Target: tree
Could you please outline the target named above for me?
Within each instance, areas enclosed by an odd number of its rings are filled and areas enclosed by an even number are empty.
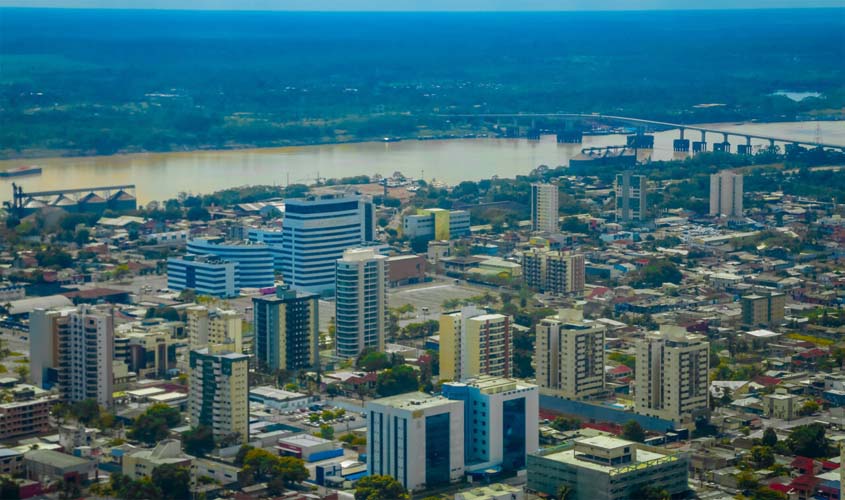
[[[753,446],[750,451],[750,458],[756,468],[768,468],[776,462],[772,448],[767,446]]]
[[[157,403],[149,407],[146,412],[139,416],[135,421],[130,432],[130,437],[151,445],[167,437],[170,429],[179,425],[182,421],[181,414],[177,409],[161,403]]]
[[[774,429],[770,427],[765,429],[762,438],[762,443],[764,446],[773,447],[778,443],[778,438],[777,434]]]
[[[386,354],[369,348],[363,350],[356,360],[356,365],[358,368],[368,372],[377,371],[390,367],[390,360]]]
[[[251,481],[260,482],[276,482],[277,487],[288,483],[301,482],[308,478],[309,474],[302,460],[294,457],[281,457],[262,449],[251,449],[244,454],[242,473]]]
[[[193,456],[201,457],[214,450],[215,443],[212,429],[207,426],[201,425],[182,433],[182,442],[186,453]]]
[[[173,464],[164,464],[153,469],[152,476],[152,483],[162,492],[162,498],[168,500],[180,500],[190,497],[190,485],[191,477],[189,469],[186,467]]]
[[[820,406],[818,402],[812,399],[804,402],[804,403],[797,413],[802,416],[808,416],[818,412],[820,410]]]
[[[794,428],[787,439],[787,444],[794,454],[810,458],[814,458],[827,457],[829,450],[829,445],[828,440],[825,435],[825,428],[822,424],[816,423],[799,426]]]
[[[197,206],[189,208],[186,216],[189,221],[208,221],[211,217],[209,212],[207,209]]]
[[[580,419],[574,418],[569,418],[562,416],[558,416],[550,423],[551,427],[559,431],[563,431],[576,430],[580,428],[582,423]]]
[[[670,495],[666,490],[650,486],[647,484],[642,484],[633,491],[630,498],[640,500],[670,500]]]
[[[320,426],[319,437],[328,440],[334,440],[334,429],[332,425],[328,424],[323,424]]]
[[[339,385],[340,384],[334,383],[332,384],[328,384],[326,388],[326,390],[328,397],[332,398],[337,396],[341,393],[341,389]]]
[[[737,485],[740,490],[755,490],[759,486],[759,482],[756,476],[750,471],[745,470],[738,473],[736,477],[737,481]]]
[[[788,496],[781,492],[774,490],[767,486],[760,486],[751,494],[750,500],[788,500]]]
[[[355,500],[408,500],[410,497],[407,491],[401,483],[393,477],[385,475],[373,475],[361,478],[356,484]]]
[[[652,260],[635,275],[634,283],[638,286],[645,287],[660,287],[664,283],[671,283],[678,284],[682,281],[683,275],[674,263],[668,260]]]
[[[20,498],[20,489],[18,484],[11,477],[3,475],[5,476],[0,477],[0,498],[5,499],[15,500]]]
[[[621,437],[630,441],[640,442],[644,442],[646,437],[645,431],[642,427],[636,420],[630,420],[623,425]]]
[[[390,368],[385,370],[378,375],[376,386],[376,390],[378,394],[385,397],[415,391],[419,389],[419,383],[416,372],[414,369],[406,365],[402,365],[394,368]]]
[[[24,364],[16,366],[14,370],[16,374],[20,377],[21,382],[26,382],[30,374],[28,366]]]
[[[242,445],[235,456],[234,463],[239,466],[243,466],[246,455],[252,450],[256,447],[249,445]]]

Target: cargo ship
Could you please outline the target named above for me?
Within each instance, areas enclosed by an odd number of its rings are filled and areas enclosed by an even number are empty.
[[[5,178],[22,176],[31,175],[37,175],[42,173],[42,168],[37,166],[22,166],[20,167],[14,168],[0,171],[0,178]]]

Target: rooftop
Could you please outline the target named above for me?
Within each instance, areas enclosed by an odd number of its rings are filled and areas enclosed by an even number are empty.
[[[399,409],[420,410],[458,403],[441,396],[433,396],[420,392],[412,392],[374,400],[370,403]]]
[[[43,449],[28,451],[25,455],[25,459],[49,465],[58,468],[66,468],[92,464],[89,460],[52,450]]]

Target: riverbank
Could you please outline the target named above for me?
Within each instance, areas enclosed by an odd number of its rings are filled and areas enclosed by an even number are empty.
[[[456,184],[464,180],[478,180],[494,176],[509,177],[528,173],[539,165],[564,166],[584,148],[625,144],[626,135],[585,136],[583,144],[558,144],[554,136],[547,135],[536,141],[494,138],[387,142],[352,142],[314,146],[194,151],[167,153],[137,153],[107,156],[42,158],[28,163],[42,167],[43,175],[18,179],[25,192],[126,184],[137,185],[137,197],[142,203],[176,197],[181,192],[203,194],[234,186],[249,185],[282,185],[298,183],[311,184],[318,178],[335,178],[378,174],[390,177],[396,170],[410,177]],[[739,127],[757,134],[799,139],[813,139],[818,128],[826,141],[845,145],[845,121],[839,122],[792,122],[738,125],[731,123],[710,125],[728,130]],[[656,132],[654,150],[639,150],[639,161],[682,159],[689,154],[673,152],[672,141],[678,137],[678,131]],[[0,180],[0,200],[11,199],[11,180]],[[0,170],[21,165],[19,160],[0,161]],[[757,148],[768,147],[767,143],[756,140],[751,143]]]

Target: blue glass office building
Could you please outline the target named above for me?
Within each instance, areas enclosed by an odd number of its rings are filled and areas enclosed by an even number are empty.
[[[344,250],[375,240],[375,216],[373,204],[357,195],[331,194],[298,199],[286,200],[282,243],[279,267],[285,283],[293,289],[323,294],[333,294],[335,286],[335,262],[342,257]]]

